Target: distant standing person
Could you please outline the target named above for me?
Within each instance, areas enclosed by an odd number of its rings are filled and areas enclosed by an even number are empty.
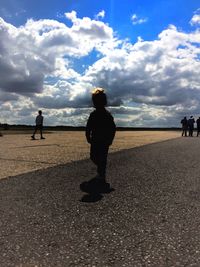
[[[185,117],[181,120],[182,128],[182,136],[183,136],[187,137],[188,123],[187,118]]]
[[[199,136],[200,128],[200,117],[196,120],[197,126],[197,138]]]
[[[35,139],[35,135],[38,129],[40,131],[40,135],[41,139],[45,139],[43,136],[43,131],[42,133],[43,129],[43,119],[44,119],[42,115],[42,111],[40,109],[38,112],[37,118],[36,116],[35,123],[36,123],[34,131],[32,136],[31,137],[34,141]]]
[[[190,116],[190,119],[188,121],[189,132],[189,136],[192,137],[193,136],[194,126],[195,121],[193,117],[194,116]]]
[[[96,88],[92,93],[92,99],[95,110],[91,113],[87,122],[86,129],[86,137],[89,144],[91,144],[90,153],[90,157],[94,164],[97,165],[97,174],[96,178],[102,180],[100,181],[106,182],[105,177],[106,179],[106,170],[107,158],[109,147],[112,143],[115,135],[116,129],[115,123],[113,118],[109,111],[106,110],[105,107],[107,104],[107,97],[102,88]]]

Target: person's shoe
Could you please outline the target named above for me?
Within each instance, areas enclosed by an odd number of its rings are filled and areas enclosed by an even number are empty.
[[[106,179],[105,176],[99,176],[98,180],[102,183],[106,183]]]
[[[93,178],[96,180],[100,182],[106,182],[105,177],[106,176],[101,176],[98,174]]]
[[[34,136],[33,135],[31,136],[32,140],[36,140]]]
[[[100,179],[100,175],[98,173],[94,178],[95,180],[99,180]]]
[[[45,139],[45,137],[41,137],[41,139]]]

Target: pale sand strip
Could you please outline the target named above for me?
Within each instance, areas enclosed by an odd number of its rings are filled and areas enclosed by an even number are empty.
[[[89,146],[86,142],[84,132],[56,132],[46,135],[46,140],[40,140],[30,141],[30,135],[25,134],[7,135],[0,137],[0,179],[6,177],[28,172],[39,169],[55,166],[57,165],[88,158],[89,156]],[[170,131],[131,131],[127,132],[117,132],[114,142],[109,152],[112,152],[144,145],[174,138],[180,137],[180,132]]]

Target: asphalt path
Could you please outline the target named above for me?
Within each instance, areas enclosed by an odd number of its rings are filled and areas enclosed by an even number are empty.
[[[114,153],[109,155],[107,179],[111,186],[111,190],[104,189],[98,190],[90,188],[89,193],[83,192],[80,188],[84,181],[91,180],[95,175],[95,169],[90,160],[84,160],[7,178],[0,181],[0,267],[41,267],[96,266],[100,267],[113,266],[121,267],[126,266],[200,266],[200,139],[194,138],[180,138]]]

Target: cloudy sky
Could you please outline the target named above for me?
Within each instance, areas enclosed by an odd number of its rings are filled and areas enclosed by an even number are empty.
[[[93,87],[104,87],[108,96],[108,108],[112,113],[118,126],[172,127],[179,126],[180,120],[184,115],[200,117],[200,0],[156,0],[152,1],[144,0],[75,0],[42,0],[1,0],[0,11],[0,123],[34,124],[38,109],[42,109],[46,125],[72,125],[76,126],[85,125],[92,106],[90,97]]]

